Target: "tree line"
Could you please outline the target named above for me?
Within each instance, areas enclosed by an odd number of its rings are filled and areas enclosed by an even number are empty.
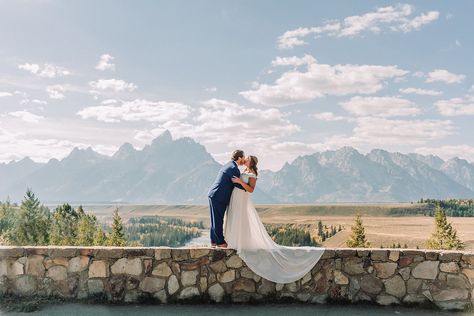
[[[196,222],[188,222],[178,218],[153,216],[144,216],[146,217],[132,218],[128,221],[125,231],[131,244],[145,246],[168,246],[173,247],[182,246],[192,239],[200,236],[200,230],[205,228],[202,221]]]
[[[116,208],[114,209],[112,224],[109,226],[99,223],[95,215],[85,213],[81,205],[75,208],[67,203],[58,206],[52,211],[42,204],[32,191],[28,189],[20,205],[8,202],[0,202],[0,244],[11,245],[66,245],[89,246],[182,246],[193,238],[200,237],[200,231],[205,225],[201,222],[187,222],[181,219],[168,217],[148,216],[137,218],[131,218],[125,226]],[[460,214],[464,216],[474,207],[474,200],[463,200],[453,199],[447,200],[421,199],[418,203],[423,203],[434,207],[433,212],[435,223],[435,229],[425,246],[429,249],[464,249],[464,243],[457,237],[457,232],[447,220],[447,215]],[[318,242],[307,229],[288,224],[284,225],[276,225],[266,224],[265,228],[276,243],[289,246],[318,246]],[[349,247],[356,247],[363,248],[370,247],[370,243],[367,239],[361,215],[357,213],[351,230],[351,234],[345,245]],[[317,236],[321,242],[341,231],[343,227],[327,226],[318,220],[317,227]],[[393,243],[390,248],[401,248],[400,244]]]
[[[31,246],[42,245],[109,246],[181,246],[193,238],[200,236],[200,229],[204,228],[203,222],[186,222],[177,218],[160,218],[156,216],[149,216],[138,218],[131,218],[127,224],[123,222],[116,207],[113,212],[113,217],[111,225],[99,223],[95,215],[86,213],[81,205],[76,208],[67,203],[58,206],[52,211],[41,203],[32,190],[28,189],[20,205],[8,201],[0,202],[0,244],[7,245]]]
[[[122,221],[116,208],[113,214],[113,223],[109,228],[102,225],[98,222],[95,215],[85,213],[82,206],[75,208],[67,203],[58,206],[51,212],[49,208],[43,205],[33,192],[28,189],[20,205],[13,204],[8,201],[0,203],[0,238],[2,244],[15,245],[66,245],[89,246],[122,246],[126,244],[126,240],[124,234]]]
[[[278,244],[288,246],[317,246],[319,245],[315,239],[313,238],[308,230],[294,226],[289,224],[283,225],[278,225],[266,224],[264,225],[271,238]]]
[[[317,230],[318,228],[317,234],[320,239],[320,241],[324,242],[325,241],[329,238],[335,235],[339,232],[343,230],[343,226],[342,225],[338,225],[338,227],[331,225],[329,228],[328,226],[323,224],[321,220],[319,220],[317,224]]]
[[[447,216],[456,217],[474,217],[474,199],[423,199],[423,198],[418,201],[418,203],[428,206],[426,208],[425,214],[431,216],[435,216],[437,207],[443,209]]]

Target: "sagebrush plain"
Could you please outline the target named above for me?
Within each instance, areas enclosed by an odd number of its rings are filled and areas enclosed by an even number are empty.
[[[393,244],[411,248],[425,248],[425,242],[430,236],[434,228],[434,221],[433,217],[421,215],[407,215],[403,216],[393,215],[394,211],[402,209],[415,212],[423,205],[415,203],[369,204],[357,204],[341,203],[339,204],[290,205],[257,205],[259,214],[265,224],[289,224],[299,226],[310,230],[316,235],[317,224],[319,220],[328,227],[332,225],[337,226],[341,225],[344,229],[321,244],[327,247],[345,247],[345,242],[349,237],[355,214],[360,213],[363,220],[367,239],[374,248],[382,247],[388,248]],[[85,210],[96,215],[101,222],[110,222],[113,209],[117,206],[124,222],[133,217],[150,216],[177,217],[190,221],[203,221],[204,225],[209,225],[209,209],[207,205],[136,205],[128,204],[118,205],[84,205]],[[458,235],[465,244],[465,250],[474,250],[474,217],[449,217],[448,220],[457,231]]]

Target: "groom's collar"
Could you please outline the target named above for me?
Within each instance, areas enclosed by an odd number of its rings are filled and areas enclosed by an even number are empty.
[[[231,161],[238,167],[238,165],[236,161],[234,160]]]

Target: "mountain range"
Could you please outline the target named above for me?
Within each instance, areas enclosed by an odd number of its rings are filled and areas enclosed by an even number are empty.
[[[45,163],[37,163],[27,157],[21,160],[0,164],[0,200],[20,201],[29,187],[44,202],[97,203],[196,204],[207,203],[207,192],[221,165],[206,151],[205,147],[190,138],[173,139],[168,130],[139,151],[126,142],[111,156],[101,155],[90,148],[84,149],[74,148],[68,156],[60,160],[52,159]],[[375,149],[364,155],[351,147],[343,147],[337,150],[321,152],[299,157],[276,172],[267,170],[261,171],[256,189],[252,196],[255,203],[304,203],[327,202],[393,202],[414,201],[422,198],[474,198],[474,164],[459,158],[444,160],[434,155],[404,154]]]

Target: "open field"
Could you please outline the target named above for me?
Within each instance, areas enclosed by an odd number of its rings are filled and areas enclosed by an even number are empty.
[[[308,205],[304,204],[272,205],[257,205],[257,210],[262,218],[266,217],[276,220],[280,218],[285,218],[289,215],[297,219],[318,216],[350,216],[359,213],[365,216],[391,216],[390,213],[396,210],[412,210],[415,212],[424,206],[417,204],[406,203],[368,204],[359,204],[338,203],[334,204],[320,204]],[[85,210],[93,213],[101,219],[106,220],[110,217],[114,208],[118,207],[122,218],[127,219],[131,217],[152,215],[177,217],[195,220],[208,220],[209,216],[209,210],[208,205],[143,205],[121,204],[87,205],[83,205]],[[47,205],[52,209],[57,205]]]
[[[367,239],[371,242],[372,247],[389,246],[393,243],[407,244],[408,248],[424,247],[425,240],[429,238],[434,226],[434,218],[425,216],[389,216],[391,210],[395,208],[416,208],[417,204],[402,203],[398,204],[340,204],[318,205],[257,205],[259,213],[264,223],[285,224],[316,224],[319,219],[326,225],[342,225],[346,229],[325,241],[323,246],[334,247],[344,247],[356,212],[360,212],[363,216]],[[121,216],[125,220],[132,217],[149,216],[167,216],[181,218],[192,221],[201,220],[207,225],[209,220],[209,210],[207,205],[117,205]],[[457,230],[459,236],[466,244],[466,249],[474,250],[474,217],[450,217],[449,220]],[[85,205],[84,209],[95,214],[100,221],[110,221],[114,205]]]

